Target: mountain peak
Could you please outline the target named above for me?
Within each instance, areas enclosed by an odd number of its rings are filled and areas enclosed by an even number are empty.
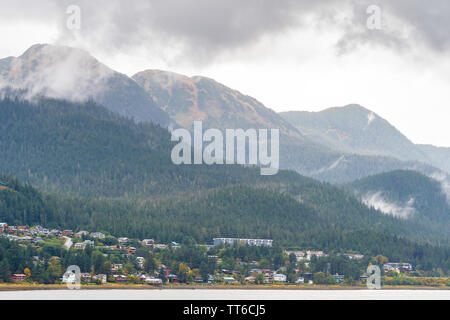
[[[391,156],[403,160],[412,160],[430,163],[425,153],[420,150],[406,137],[386,120],[382,118],[372,111],[358,104],[351,104],[341,107],[332,107],[319,112],[293,112],[281,113],[282,116],[300,131],[304,133],[317,142],[324,144],[335,150],[360,154],[369,155]]]
[[[102,104],[110,110],[139,121],[151,121],[166,126],[172,123],[168,116],[161,110],[155,106],[150,96],[131,79],[127,76],[113,70],[100,62],[86,51],[82,49],[72,47],[47,44],[36,44],[27,49],[20,57],[0,59],[0,82],[5,87],[9,87],[16,90],[25,90],[28,98],[32,99],[37,96],[42,96],[73,101],[84,101],[90,99]]]
[[[47,44],[37,44],[33,45],[24,52],[19,58],[26,59],[35,59],[45,57],[52,57],[55,59],[64,59],[75,55],[79,57],[79,58],[90,59],[98,63],[98,60],[93,57],[90,53],[83,49],[68,46]]]
[[[190,128],[195,120],[204,121],[205,127],[224,128],[279,128],[280,132],[298,137],[302,136],[291,125],[274,112],[252,97],[245,95],[218,82],[213,79],[201,76],[190,77],[176,73],[158,70],[147,70],[136,74],[132,78],[153,97],[153,101],[163,110],[167,112],[175,121],[186,128]]]

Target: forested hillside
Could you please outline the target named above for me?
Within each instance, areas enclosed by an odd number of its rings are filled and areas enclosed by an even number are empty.
[[[234,237],[272,238],[277,246],[305,248],[315,248],[337,253],[350,250],[373,256],[380,254],[388,255],[392,259],[407,259],[421,266],[426,270],[438,267],[449,270],[449,250],[447,246],[439,248],[428,244],[419,244],[388,232],[395,229],[400,232],[402,228],[414,232],[408,222],[385,216],[375,211],[348,212],[347,220],[342,220],[343,214],[331,214],[313,206],[311,201],[305,199],[303,203],[291,195],[269,190],[246,187],[230,187],[213,191],[206,195],[176,202],[164,201],[156,203],[119,200],[94,200],[67,198],[63,199],[57,196],[44,196],[31,187],[22,185],[14,179],[2,176],[2,180],[8,186],[0,191],[0,220],[15,224],[42,224],[51,227],[94,230],[99,230],[115,236],[126,236],[140,238],[153,238],[159,242],[166,243],[176,241],[185,244],[211,243],[213,237],[229,236]]]
[[[206,227],[206,223],[214,217],[223,215],[228,219],[240,206],[230,207],[230,213],[223,211],[225,200],[234,203],[236,195],[220,202],[204,197],[211,197],[210,190],[236,185],[253,187],[252,192],[246,193],[251,200],[257,191],[253,188],[270,189],[273,194],[283,193],[314,212],[327,225],[321,229],[354,230],[367,228],[390,232],[423,241],[449,241],[445,226],[424,221],[405,222],[369,209],[349,193],[333,186],[304,177],[296,173],[282,170],[275,176],[261,176],[258,168],[251,168],[234,165],[207,166],[203,165],[187,165],[177,166],[171,163],[170,152],[173,145],[168,131],[156,125],[135,122],[114,114],[91,101],[84,104],[76,104],[59,100],[43,99],[36,103],[5,99],[0,102],[2,113],[0,125],[0,167],[3,173],[16,176],[23,181],[39,187],[48,193],[66,194],[68,199],[75,197],[106,198],[119,198],[117,202],[106,200],[68,200],[69,207],[47,220],[32,220],[40,223],[51,221],[61,226],[73,220],[71,228],[90,223],[97,217],[101,217],[101,225],[108,228],[119,222],[123,228],[115,231],[137,232],[138,228],[153,228],[146,218],[151,214],[168,211],[166,219],[177,212],[174,221],[179,222],[185,213],[190,218],[182,225],[192,225],[193,234]],[[205,207],[205,200],[212,207],[211,211],[206,209],[199,225],[193,225],[190,216]],[[275,203],[264,207],[276,219],[284,209]],[[141,209],[149,204],[153,206],[157,200],[162,202],[167,201],[166,208],[161,204],[158,210]],[[249,219],[245,224],[251,224],[260,212],[248,207]],[[197,203],[192,203],[191,196],[200,197]],[[75,208],[83,206],[92,206],[81,211]],[[18,209],[13,217],[22,215]],[[282,222],[290,226],[289,218]],[[93,226],[100,227],[95,219]],[[231,229],[240,234],[244,231]],[[108,219],[113,216],[117,219],[112,221]],[[213,225],[222,225],[217,220]]]
[[[399,208],[407,206],[410,212],[407,218],[409,219],[442,226],[446,232],[450,233],[449,225],[450,217],[450,204],[447,192],[442,183],[414,171],[400,170],[372,176],[357,181],[347,186],[352,190],[360,197],[375,205],[379,202],[384,201],[386,209],[390,206]]]
[[[137,123],[114,114],[91,101],[84,104],[76,104],[59,100],[43,99],[36,103],[16,100],[5,99],[0,101],[0,169],[3,173],[10,174],[48,191],[95,197],[115,197],[171,194],[178,192],[188,192],[242,182],[253,183],[261,179],[258,169],[249,169],[238,166],[194,166],[186,165],[176,166],[171,162],[170,155],[172,145],[168,131],[151,123]]]

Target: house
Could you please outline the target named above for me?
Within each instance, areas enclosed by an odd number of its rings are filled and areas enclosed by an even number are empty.
[[[84,250],[86,248],[86,244],[85,243],[81,243],[82,242],[78,243],[76,243],[75,242],[74,249],[79,250]]]
[[[95,281],[100,281],[102,284],[107,283],[107,275],[105,274],[98,274],[96,275],[95,275],[91,278]]]
[[[237,283],[236,279],[233,277],[226,276],[222,278],[222,281],[225,283]]]
[[[4,231],[8,228],[8,224],[4,222],[0,223],[0,232],[6,232]]]
[[[273,281],[276,282],[286,282],[287,280],[287,276],[283,274],[273,274]]]
[[[119,237],[118,240],[119,243],[123,244],[127,244],[129,239],[126,237]]]
[[[118,272],[118,271],[123,269],[123,265],[121,264],[112,264],[111,267],[111,271],[114,272]]]
[[[139,277],[139,280],[144,281],[145,281],[146,278],[147,280],[147,275],[143,274],[142,273]]]
[[[157,286],[162,285],[162,280],[157,278],[151,277],[149,277],[144,280],[147,284],[151,285],[155,285]]]
[[[28,231],[28,226],[18,226],[17,229],[17,231],[21,232],[25,232]]]
[[[136,260],[140,268],[143,268],[145,262],[145,258],[143,257],[136,257]]]
[[[81,280],[85,281],[86,282],[90,282],[92,279],[91,275],[88,273],[81,273],[80,276]]]
[[[86,240],[83,242],[86,246],[90,245],[88,246],[94,246],[95,245],[94,241],[90,240]]]
[[[82,236],[86,236],[90,233],[87,231],[82,231],[84,230],[80,231],[76,233],[75,232],[75,237],[78,238],[82,238]]]
[[[63,230],[62,233],[63,236],[71,236],[73,235],[73,231],[71,230]]]
[[[164,244],[155,244],[153,247],[157,249],[167,249],[168,247],[168,245]]]
[[[250,277],[246,277],[245,280],[247,282],[255,283],[254,282],[256,281],[256,277],[252,276],[248,276]]]
[[[352,260],[360,260],[364,258],[364,255],[360,254],[355,254],[347,253],[343,255],[345,256]]]
[[[105,247],[111,250],[120,250],[123,248],[119,245],[117,244],[115,245],[107,246]]]
[[[35,227],[32,231],[34,234],[41,235],[45,235],[45,236],[49,234],[50,231],[46,228],[43,227],[39,225]]]
[[[298,279],[294,282],[297,284],[304,284],[305,281],[303,277],[298,277]]]
[[[123,275],[113,275],[114,280],[117,282],[127,282],[129,280],[127,276]]]
[[[61,282],[69,284],[72,284],[77,283],[77,277],[75,273],[71,272],[67,272],[63,274],[62,278],[60,278]]]
[[[408,263],[387,263],[383,265],[383,269],[385,273],[390,272],[388,271],[404,272],[408,273],[413,271],[412,265]]]
[[[333,279],[337,282],[335,283],[344,283],[344,275],[334,274],[336,275],[332,275]]]
[[[311,260],[312,257],[315,256],[318,258],[322,257],[326,257],[328,255],[326,254],[322,251],[312,251],[308,250],[306,253],[306,258],[307,260]]]
[[[136,248],[134,247],[128,247],[126,250],[128,254],[135,254],[136,252]]]
[[[171,274],[167,275],[167,276],[169,283],[179,283],[178,277],[177,276],[173,274]]]
[[[153,239],[146,239],[142,240],[142,245],[146,247],[154,247],[154,243],[155,244]]]
[[[105,239],[105,234],[104,234],[100,232],[94,232],[90,234],[91,237],[101,239]]]
[[[273,270],[267,269],[262,269],[262,273],[266,276],[272,276],[275,272]]]
[[[294,254],[296,258],[296,260],[297,262],[305,258],[306,258],[305,252],[301,251],[285,251],[286,255],[291,256],[289,255]]]
[[[25,281],[27,277],[25,274],[12,274],[11,279],[15,281]]]
[[[49,234],[56,237],[60,237],[62,234],[62,232],[60,230],[54,229],[50,231]]]

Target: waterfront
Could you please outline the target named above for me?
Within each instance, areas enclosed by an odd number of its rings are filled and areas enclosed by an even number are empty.
[[[407,289],[401,290],[284,290],[280,289],[276,290],[228,289],[223,290],[219,289],[155,289],[151,290],[121,289],[100,290],[94,289],[89,290],[38,290],[16,291],[6,291],[0,292],[0,300],[14,299],[33,300],[51,300],[55,299],[60,300],[79,300],[83,299],[94,300],[104,299],[111,300],[229,300],[355,300],[450,300],[450,290],[424,290],[420,289],[414,290]]]

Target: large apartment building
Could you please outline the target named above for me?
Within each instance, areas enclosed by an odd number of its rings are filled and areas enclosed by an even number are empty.
[[[267,239],[251,239],[231,238],[214,238],[213,240],[214,246],[217,246],[221,244],[230,245],[237,245],[237,244],[253,246],[267,246],[271,247],[273,242],[273,240]]]

